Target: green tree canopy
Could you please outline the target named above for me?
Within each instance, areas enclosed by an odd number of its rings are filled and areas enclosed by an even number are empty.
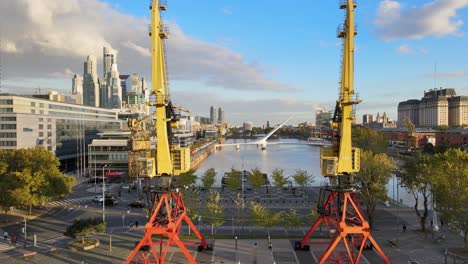
[[[357,175],[356,179],[362,199],[366,205],[366,213],[370,226],[373,227],[374,221],[374,212],[378,201],[385,200],[387,197],[387,193],[386,186],[396,168],[392,160],[385,154],[374,154],[370,151],[363,151],[361,154],[361,167],[360,171]]]
[[[67,227],[66,231],[64,235],[75,238],[80,238],[82,239],[82,243],[84,243],[84,237],[85,237],[92,233],[97,232],[105,232],[106,224],[103,220],[102,218],[90,218],[86,219],[75,219],[72,225],[68,227]]]
[[[353,146],[360,148],[364,150],[369,150],[376,154],[385,153],[388,147],[388,142],[385,138],[383,134],[379,132],[369,128],[360,126],[355,126],[352,130],[352,138]]]
[[[247,178],[249,182],[257,191],[266,183],[266,179],[264,177],[262,172],[257,168],[253,169],[252,169],[251,173]]]
[[[251,201],[252,211],[252,215],[255,225],[263,227],[268,228],[281,224],[282,222],[284,212],[275,212],[268,209],[264,206],[258,203],[252,202]]]
[[[301,217],[298,215],[297,210],[298,209],[291,209],[287,211],[285,211],[283,212],[282,217],[282,222],[285,228],[296,228],[300,227],[303,223]]]
[[[289,177],[286,177],[284,174],[284,169],[279,169],[277,168],[272,171],[272,178],[274,182],[275,187],[279,189],[282,189],[289,181]]]
[[[308,173],[306,170],[298,169],[297,169],[292,177],[297,184],[303,189],[304,189],[310,184],[314,182],[315,175],[314,177],[313,175]]]
[[[201,214],[201,201],[200,192],[198,188],[183,188],[182,191],[184,199],[185,206],[187,211],[187,215],[188,215],[190,219],[197,219]]]
[[[220,226],[225,222],[223,216],[224,207],[222,203],[220,201],[221,198],[220,193],[212,190],[210,190],[210,192],[208,196],[204,217],[207,222],[213,226],[211,227],[217,226],[215,227]],[[212,235],[214,235],[213,232],[213,227],[212,230]]]
[[[229,186],[230,190],[235,190],[240,188],[242,184],[241,177],[241,171],[236,170],[233,168],[231,168],[230,172],[227,172],[226,179],[226,184]]]
[[[74,178],[64,176],[59,169],[60,164],[57,158],[50,152],[41,147],[37,147],[32,149],[6,150],[0,150],[0,190],[2,193],[2,198],[0,198],[0,207],[7,213],[10,207],[35,206],[44,204],[47,201],[58,197],[62,197],[71,192],[71,189],[75,182]]]
[[[468,152],[455,149],[449,149],[447,152],[435,155],[434,160],[436,167],[433,173],[432,183],[432,187],[436,204],[438,210],[442,212],[442,218],[455,232],[463,232],[464,236],[464,244],[465,248],[468,248],[468,167]]]
[[[210,168],[204,172],[201,178],[201,180],[202,184],[205,189],[210,189],[213,185],[215,182],[215,180],[216,172],[214,168]]]
[[[191,169],[186,172],[182,173],[178,176],[178,181],[180,186],[189,186],[194,185],[197,179],[197,176],[194,169]]]
[[[420,155],[416,157],[408,159],[399,172],[401,183],[413,196],[415,200],[414,209],[419,220],[422,231],[426,231],[426,221],[429,214],[429,207],[431,192],[431,180],[436,167],[433,156],[424,155]],[[423,209],[419,211],[419,203],[422,202]],[[420,202],[419,194],[423,196]]]

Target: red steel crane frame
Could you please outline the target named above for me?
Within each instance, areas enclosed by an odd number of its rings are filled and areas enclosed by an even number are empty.
[[[206,241],[187,215],[181,192],[172,192],[170,193],[154,193],[153,198],[151,217],[145,226],[145,234],[126,260],[125,264],[136,263],[142,263],[147,264],[151,263],[160,264],[164,264],[170,245],[177,245],[187,259],[188,263],[193,264],[197,263],[185,245],[198,245],[198,251],[208,248]],[[201,242],[189,241],[182,241],[178,235],[184,221],[191,228]],[[159,244],[158,250],[156,249]]]
[[[365,220],[358,196],[353,192],[340,192],[330,190],[326,199],[323,205],[323,211],[306,234],[301,242],[296,242],[295,249],[309,249],[308,245],[315,244],[330,244],[317,263],[322,264],[330,258],[341,263],[343,257],[338,254],[332,255],[332,253],[339,244],[344,244],[346,250],[346,254],[351,264],[358,264],[361,258],[362,252],[368,241],[375,249],[384,262],[387,264],[391,263],[370,233],[369,223]],[[330,237],[330,241],[311,241],[310,238],[323,221],[327,229],[328,233]],[[336,235],[331,231],[332,227],[336,229]],[[359,248],[358,252],[353,251],[354,247]],[[342,209],[340,199],[343,200]]]

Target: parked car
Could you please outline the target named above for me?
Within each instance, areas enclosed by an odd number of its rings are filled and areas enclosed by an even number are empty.
[[[105,200],[105,205],[108,206],[116,206],[118,204],[118,200],[117,199],[107,198]]]
[[[142,208],[145,207],[145,203],[139,200],[137,200],[133,202],[128,205],[130,207]]]
[[[93,197],[92,201],[102,203],[103,201],[104,200],[102,195],[98,195],[94,197]]]

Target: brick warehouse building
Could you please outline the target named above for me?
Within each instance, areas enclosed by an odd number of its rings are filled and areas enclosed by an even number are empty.
[[[414,131],[414,145],[418,148],[422,148],[426,143],[431,143],[435,146],[460,147],[464,149],[468,149],[468,128],[463,128],[453,129],[445,131],[438,131],[433,129],[421,128],[416,128]],[[408,132],[406,128],[386,128],[378,130],[383,133],[386,139],[394,144],[397,144],[402,142],[406,143],[408,139]]]

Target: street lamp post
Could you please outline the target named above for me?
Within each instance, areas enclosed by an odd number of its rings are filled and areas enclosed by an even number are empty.
[[[139,200],[139,163],[137,159],[137,168],[136,183],[136,199]]]
[[[102,217],[104,223],[105,221],[105,174],[104,170],[107,166],[108,168],[108,164],[105,164],[102,168],[102,177],[103,181],[102,194],[103,201],[102,202]]]
[[[25,216],[23,216],[24,218],[24,248],[26,248],[27,244],[27,221]]]

